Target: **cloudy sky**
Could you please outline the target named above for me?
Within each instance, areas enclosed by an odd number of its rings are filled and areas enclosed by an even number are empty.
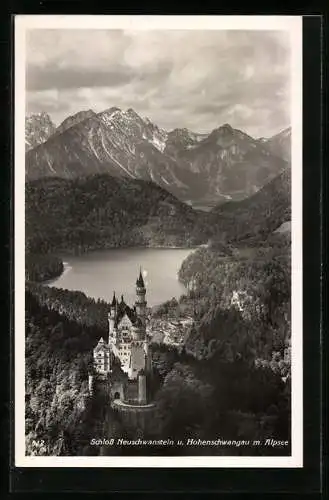
[[[104,30],[35,29],[27,32],[26,59],[26,96],[28,113],[47,111],[57,125],[69,115],[81,110],[92,109],[97,112],[115,106],[125,109],[132,107],[142,116],[147,116],[158,125],[168,130],[178,127],[186,127],[199,132],[207,132],[227,122],[256,137],[269,136],[290,125],[290,60],[289,39],[286,32],[221,30],[203,31],[190,30],[142,31]]]

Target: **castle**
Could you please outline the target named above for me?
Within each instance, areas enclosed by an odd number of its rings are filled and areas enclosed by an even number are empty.
[[[96,375],[99,379],[108,381],[112,398],[126,404],[147,405],[150,399],[148,384],[152,370],[151,354],[146,329],[147,312],[146,289],[141,270],[136,281],[136,300],[133,307],[129,307],[122,296],[119,302],[114,292],[108,315],[108,338],[106,343],[101,337],[93,352],[94,366]],[[115,367],[119,364],[122,371],[115,373]]]

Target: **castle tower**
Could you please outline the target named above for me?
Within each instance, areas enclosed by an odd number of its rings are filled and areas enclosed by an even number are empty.
[[[112,304],[111,302],[110,310],[108,314],[109,328],[109,340],[111,336],[113,338],[115,335],[115,323],[117,311],[117,300],[114,291],[113,295]]]
[[[147,393],[146,378],[145,371],[143,370],[142,369],[138,376],[138,400],[139,404],[143,405],[147,404]]]
[[[146,290],[141,270],[141,267],[139,276],[136,281],[136,295],[137,295],[135,304],[137,317],[138,316],[140,319],[145,332],[146,324],[146,304],[147,306],[146,297]]]

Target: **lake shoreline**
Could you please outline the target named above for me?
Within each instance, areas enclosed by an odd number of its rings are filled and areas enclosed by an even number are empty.
[[[134,299],[133,295],[135,276],[141,264],[146,280],[145,282],[149,292],[149,306],[159,305],[175,296],[178,300],[186,291],[185,285],[179,280],[179,270],[186,257],[197,250],[201,245],[192,247],[179,246],[125,247],[106,249],[101,249],[78,255],[63,254],[58,256],[63,261],[63,271],[60,275],[37,283],[42,286],[72,291],[80,291],[92,299],[110,301],[114,290],[120,295],[123,293],[130,303]]]
[[[204,243],[202,244],[189,246],[183,245],[143,245],[121,246],[109,246],[97,247],[84,250],[80,251],[74,250],[70,251],[66,250],[64,251],[58,250],[57,255],[61,258],[69,258],[69,256],[77,257],[94,252],[103,252],[112,250],[143,249],[159,249],[164,250],[169,249],[167,250],[174,249],[188,249],[192,250],[208,246],[208,243]],[[65,255],[65,257],[62,256]]]
[[[195,251],[200,248],[206,248],[210,245],[207,243],[205,244],[195,245],[190,247],[184,246],[147,245],[139,246],[131,246],[119,247],[115,246],[104,248],[97,248],[83,252],[75,253],[74,252],[70,253],[65,252],[65,255],[60,252],[56,255],[62,261],[63,267],[62,271],[58,274],[46,279],[42,280],[35,281],[35,283],[45,285],[50,285],[56,280],[62,277],[72,268],[71,264],[67,261],[72,257],[81,257],[88,254],[99,252],[105,252],[113,250],[142,249],[167,250],[188,250]],[[178,277],[179,282],[183,283]],[[29,281],[33,282],[33,280],[25,280]]]
[[[39,284],[48,285],[46,284],[51,284],[53,281],[58,279],[66,274],[71,268],[70,264],[68,262],[64,261],[62,261],[63,265],[63,269],[61,273],[57,275],[52,277],[52,278],[40,281],[38,281]]]
[[[161,245],[129,246],[121,247],[115,246],[103,248],[97,248],[83,252],[76,253],[72,252],[65,252],[65,256],[60,252],[56,255],[63,261],[63,269],[61,273],[49,279],[38,281],[38,283],[46,285],[63,276],[71,267],[69,262],[64,261],[64,259],[70,259],[70,257],[81,257],[88,254],[96,252],[105,252],[113,250],[139,249],[170,250],[189,250],[194,251],[200,248],[208,247],[208,243],[206,244],[195,245],[190,247],[184,246],[167,246]]]

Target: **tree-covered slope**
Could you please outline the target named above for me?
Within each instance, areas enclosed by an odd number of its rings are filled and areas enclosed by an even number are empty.
[[[255,236],[261,239],[266,237],[274,231],[283,223],[291,219],[291,169],[286,169],[251,197],[238,202],[229,202],[214,208],[211,213],[211,217],[213,229],[213,235],[216,235],[216,239],[226,242],[234,242]]]
[[[200,243],[200,238],[194,236],[194,230],[199,214],[192,209],[158,186],[150,182],[124,178],[117,178],[104,174],[80,179],[68,180],[56,178],[48,178],[30,182],[26,186],[26,232],[27,250],[32,253],[44,253],[58,251],[85,251],[100,248],[159,245],[168,246],[187,246]]]

